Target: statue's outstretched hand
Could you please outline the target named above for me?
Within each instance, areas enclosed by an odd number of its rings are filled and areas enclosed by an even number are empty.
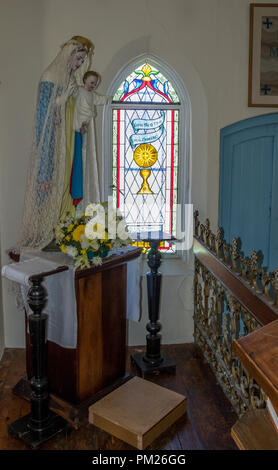
[[[80,132],[81,134],[85,134],[87,132],[88,128],[88,124],[87,122],[83,122],[81,128],[80,127]]]

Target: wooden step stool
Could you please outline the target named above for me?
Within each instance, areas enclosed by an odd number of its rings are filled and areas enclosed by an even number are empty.
[[[167,429],[179,418],[186,413],[186,397],[170,390],[138,377],[133,378],[94,404],[89,409],[89,422],[118,438],[139,449],[142,450],[152,443],[159,435]]]

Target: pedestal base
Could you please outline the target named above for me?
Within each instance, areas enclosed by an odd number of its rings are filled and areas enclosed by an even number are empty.
[[[50,409],[53,413],[57,414],[66,419],[69,424],[75,429],[79,429],[80,425],[88,423],[88,407],[125,383],[132,378],[134,374],[125,374],[125,375],[112,382],[109,386],[103,388],[82,402],[74,404],[63,399],[52,393],[50,393],[50,398],[49,405]],[[30,402],[31,394],[31,389],[29,380],[26,378],[22,378],[15,386],[13,389],[13,393],[17,396]]]
[[[29,425],[31,417],[31,414],[26,415],[14,422],[9,425],[8,429],[11,436],[20,438],[22,440],[29,446],[33,449],[35,449],[42,444],[61,432],[66,433],[70,428],[68,423],[60,416],[50,411],[50,420],[49,425],[42,431],[35,431],[31,429]]]
[[[163,353],[161,353],[162,360],[161,363],[155,366],[149,364],[143,359],[146,353],[141,353],[132,355],[131,356],[131,361],[132,365],[136,366],[140,373],[143,378],[149,375],[162,372],[169,373],[176,373],[176,365],[174,361],[170,357]]]

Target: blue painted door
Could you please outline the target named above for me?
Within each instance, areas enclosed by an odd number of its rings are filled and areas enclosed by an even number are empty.
[[[221,130],[220,141],[220,181],[219,204],[219,226],[223,227],[225,240],[231,244],[233,237],[240,237],[242,244],[242,250],[246,256],[249,256],[252,250],[261,250],[263,254],[263,266],[267,266],[272,270],[278,266],[278,113],[255,117],[236,123]]]

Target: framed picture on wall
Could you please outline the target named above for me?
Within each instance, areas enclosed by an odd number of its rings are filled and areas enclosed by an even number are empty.
[[[249,55],[249,79],[248,102],[248,106],[261,107],[278,107],[278,4],[259,4],[255,3],[250,5],[250,32]]]

